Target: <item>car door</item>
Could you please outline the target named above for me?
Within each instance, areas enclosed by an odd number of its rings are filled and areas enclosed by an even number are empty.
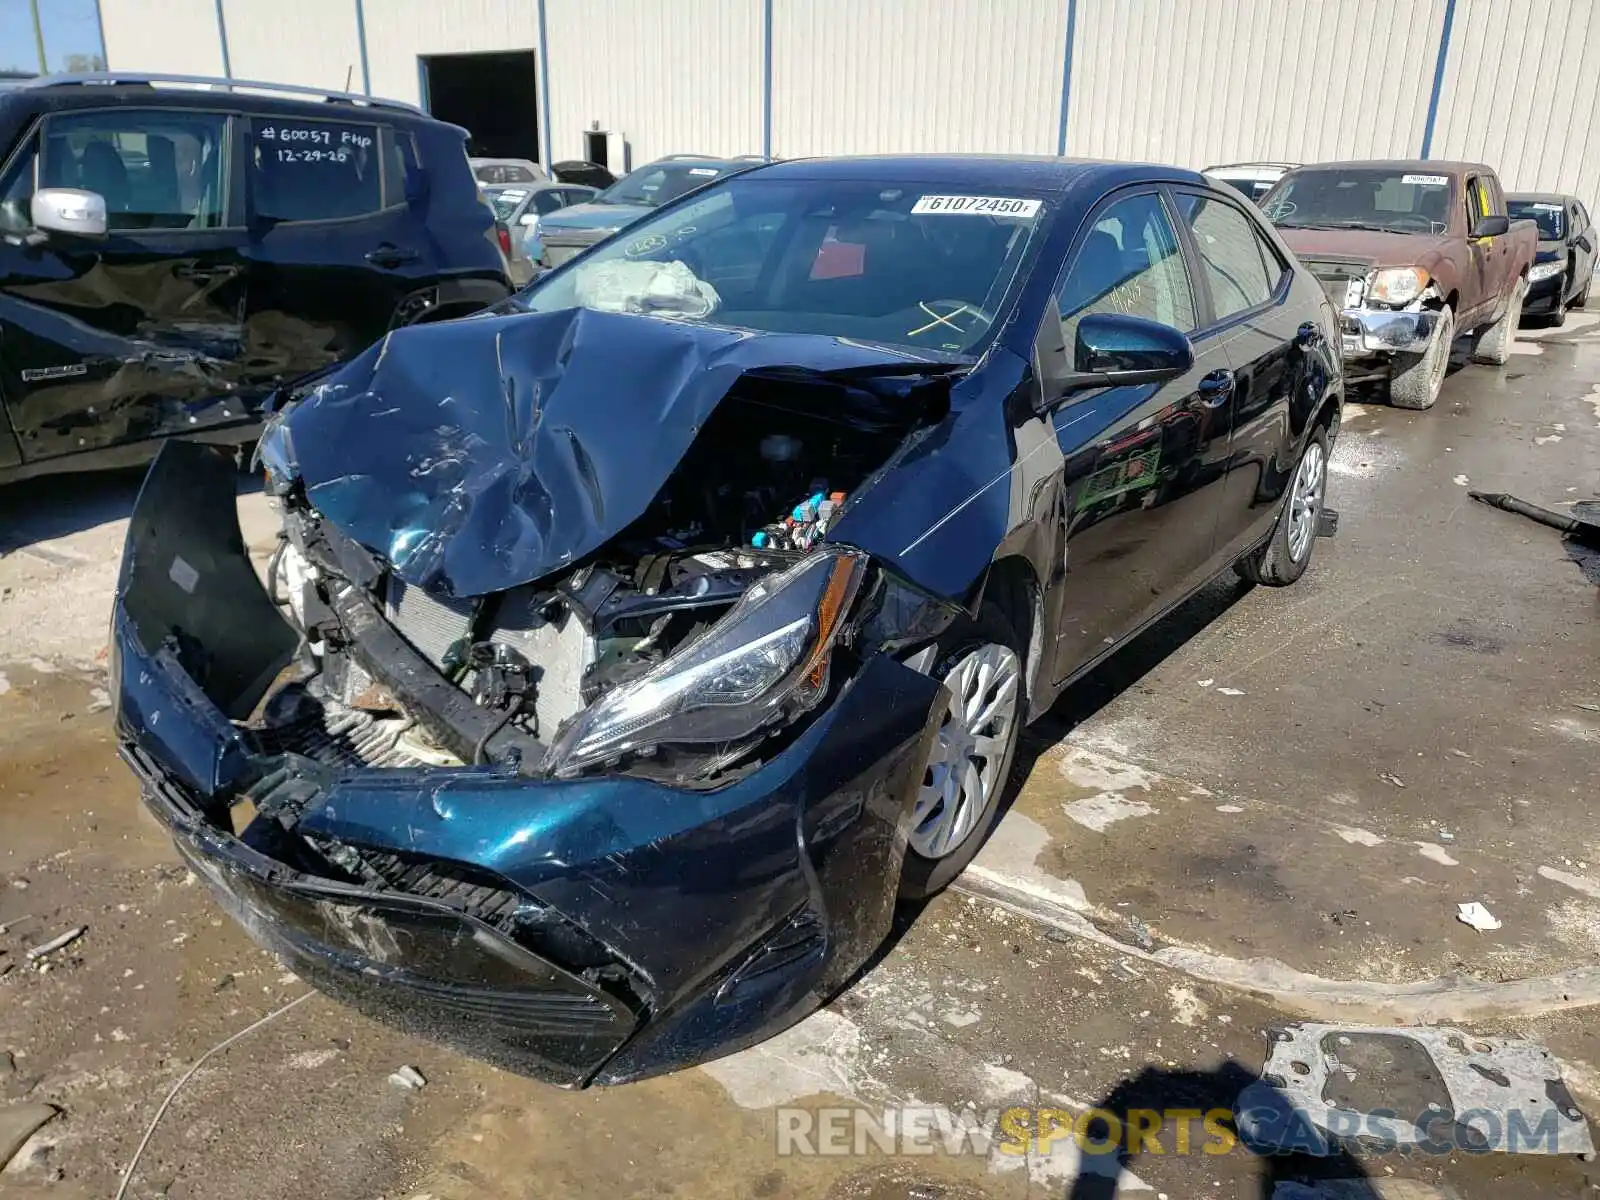
[[[45,118],[13,154],[0,181],[8,240],[0,254],[0,384],[21,459],[26,462],[239,423],[245,415],[236,392],[244,374],[243,323],[248,286],[240,250],[245,236],[230,155],[236,124],[227,113],[174,107],[107,107],[57,112]],[[86,189],[102,196],[107,210],[107,234],[99,239],[32,230],[28,203],[38,187]]]
[[[1461,312],[1456,314],[1458,329],[1464,331],[1490,315],[1495,291],[1493,275],[1493,254],[1495,238],[1473,238],[1472,233],[1492,208],[1480,175],[1468,175],[1465,180],[1463,191],[1467,237],[1468,267],[1467,275],[1462,281]]]
[[[411,135],[382,121],[253,113],[245,120],[244,143],[248,237],[245,248],[250,275],[247,333],[254,383],[263,388],[363,350],[427,298],[426,286],[437,282],[437,259],[422,215],[409,198],[421,173]]]
[[[1596,230],[1592,227],[1589,215],[1581,202],[1573,200],[1569,205],[1569,217],[1570,227],[1573,232],[1573,277],[1568,286],[1569,297],[1579,296],[1586,292],[1593,277],[1596,263]]]
[[[1280,499],[1294,473],[1297,442],[1291,427],[1291,406],[1298,389],[1304,386],[1307,361],[1304,346],[1320,335],[1312,305],[1292,300],[1292,274],[1286,261],[1245,208],[1210,190],[1183,188],[1175,196],[1198,288],[1208,297],[1212,324],[1208,329],[1224,348],[1234,376],[1227,472],[1221,494],[1215,548],[1220,559],[1237,558],[1271,531]]]
[[[1039,340],[1041,384],[1048,402],[1052,379],[1063,379],[1073,371],[1077,324],[1088,313],[1115,312],[1159,321],[1191,334],[1196,359],[1187,374],[1166,383],[1065,392],[1048,408],[1048,419],[1064,459],[1063,522],[1065,572],[1056,606],[1054,673],[1060,683],[1174,604],[1206,578],[1212,568],[1214,531],[1226,465],[1233,376],[1219,339],[1203,329],[1209,323],[1189,279],[1171,207],[1157,188],[1117,194],[1088,218],[1056,288],[1056,312],[1046,318]]]

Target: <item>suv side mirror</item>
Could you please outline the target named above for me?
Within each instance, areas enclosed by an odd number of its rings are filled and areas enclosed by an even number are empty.
[[[1187,335],[1173,327],[1139,317],[1107,313],[1096,313],[1083,316],[1077,326],[1073,358],[1073,373],[1060,382],[1057,395],[1082,388],[1131,385],[1165,381],[1186,373],[1194,364],[1194,349]]]
[[[1497,237],[1506,234],[1510,227],[1510,219],[1504,215],[1492,214],[1481,218],[1470,234],[1473,239]]]
[[[69,188],[44,188],[34,193],[31,200],[31,216],[34,227],[41,231],[66,234],[89,238],[101,238],[106,235],[108,226],[106,203],[102,196],[92,191]]]

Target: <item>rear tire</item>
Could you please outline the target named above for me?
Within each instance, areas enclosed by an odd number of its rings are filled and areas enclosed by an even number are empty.
[[[1476,339],[1472,356],[1474,361],[1483,364],[1501,366],[1508,362],[1521,316],[1522,305],[1527,289],[1527,283],[1519,278],[1507,300],[1506,308],[1499,319]]]
[[[1298,464],[1270,539],[1264,546],[1235,563],[1236,573],[1253,583],[1269,586],[1287,586],[1297,581],[1309,566],[1317,537],[1317,530],[1326,494],[1329,443],[1325,429],[1318,425],[1309,439]]]
[[[978,614],[953,640],[933,673],[950,689],[949,704],[914,807],[899,889],[901,900],[925,899],[946,887],[968,865],[984,843],[1013,787],[1016,750],[1027,711],[1026,640],[1000,605],[986,600]]]
[[[1570,307],[1580,309],[1586,308],[1589,300],[1590,291],[1592,287],[1592,276],[1591,282],[1585,286],[1584,290],[1570,302]]]
[[[1433,338],[1423,354],[1416,356],[1403,356],[1406,366],[1394,370],[1389,381],[1389,398],[1392,405],[1405,409],[1424,410],[1431,408],[1437,399],[1448,370],[1449,358],[1455,335],[1454,313],[1447,303],[1440,311]],[[1396,363],[1402,362],[1402,356],[1397,356]]]

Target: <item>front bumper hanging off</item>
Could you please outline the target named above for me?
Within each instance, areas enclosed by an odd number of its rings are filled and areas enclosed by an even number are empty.
[[[291,829],[258,813],[245,822],[237,805],[246,792],[297,767],[271,751],[247,719],[285,660],[284,622],[253,575],[237,526],[232,462],[201,446],[172,442],[165,447],[144,484],[130,528],[113,618],[113,674],[118,741],[152,811],[171,832],[182,855],[248,933],[321,990],[383,1021],[519,1072],[564,1086],[615,1083],[681,1068],[758,1042],[808,1013],[848,979],[889,932],[905,841],[902,833],[944,705],[943,685],[885,655],[871,656],[792,743],[724,787],[697,791],[618,773],[558,781],[495,767],[338,768],[304,773]],[[331,845],[363,863],[364,877],[311,867],[284,846]]]

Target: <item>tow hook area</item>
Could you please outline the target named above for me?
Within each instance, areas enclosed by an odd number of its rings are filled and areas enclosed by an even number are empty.
[[[1318,513],[1315,537],[1324,538],[1331,538],[1337,534],[1339,523],[1339,510],[1324,506]]]

